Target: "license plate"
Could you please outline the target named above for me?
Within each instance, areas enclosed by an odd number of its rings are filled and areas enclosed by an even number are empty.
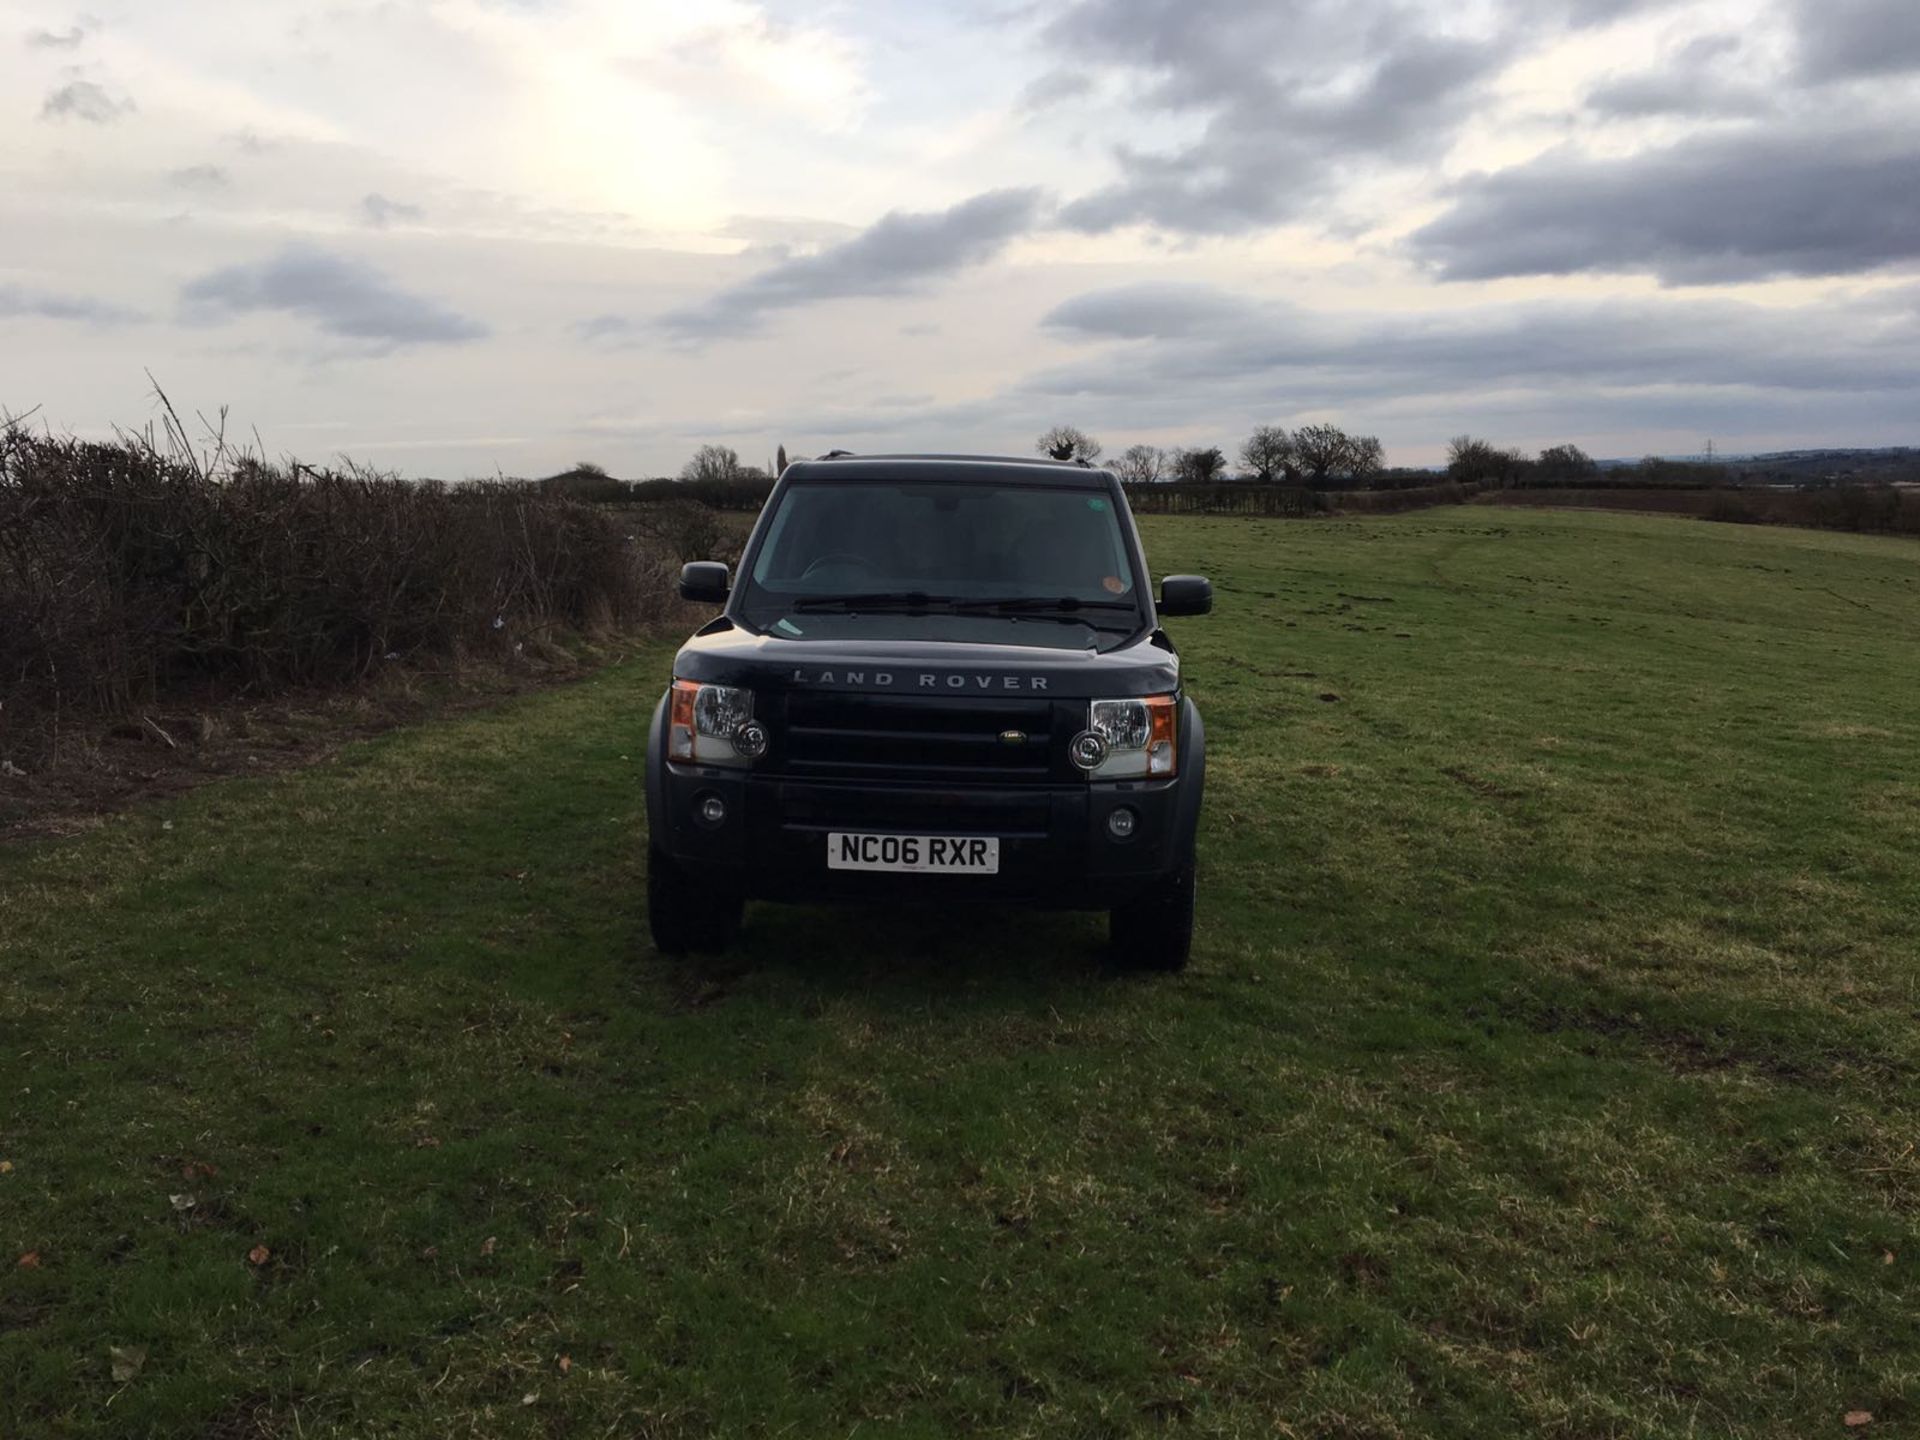
[[[998,873],[999,841],[997,837],[955,837],[845,833],[834,832],[827,836],[827,860],[829,869],[919,873],[991,875]]]

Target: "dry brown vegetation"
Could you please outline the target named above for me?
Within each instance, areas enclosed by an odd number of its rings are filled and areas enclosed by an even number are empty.
[[[1850,485],[1777,491],[1750,487],[1705,489],[1592,487],[1561,487],[1500,490],[1485,497],[1496,503],[1510,506],[1591,508],[1682,515],[1731,523],[1776,524],[1864,533],[1920,535],[1920,492],[1887,485]]]
[[[198,453],[171,421],[158,444],[151,433],[102,444],[31,433],[17,424],[0,431],[0,679],[0,757],[20,763],[58,747],[62,736],[189,692],[262,697],[292,689],[355,683],[392,664],[496,656],[661,618],[671,604],[675,527],[652,534],[606,510],[527,485],[414,483],[350,466],[339,470],[268,464],[218,443]]]

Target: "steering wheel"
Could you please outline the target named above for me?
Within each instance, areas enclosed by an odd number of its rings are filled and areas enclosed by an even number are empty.
[[[819,570],[837,564],[848,565],[870,571],[873,567],[870,561],[860,555],[844,552],[835,552],[816,558],[802,572],[802,579],[810,578]]]

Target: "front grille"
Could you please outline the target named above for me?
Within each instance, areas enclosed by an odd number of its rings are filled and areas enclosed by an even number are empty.
[[[774,771],[796,777],[947,783],[1042,784],[1052,777],[1057,752],[1054,707],[1046,701],[954,697],[870,695],[823,692],[788,693],[778,755],[772,757]],[[1025,738],[1016,741],[1004,738],[1015,732]]]

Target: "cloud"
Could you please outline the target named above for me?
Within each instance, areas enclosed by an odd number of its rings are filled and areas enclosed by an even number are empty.
[[[969,399],[891,403],[878,377],[851,377],[830,387],[836,402],[725,410],[675,423],[602,419],[588,427],[599,433],[656,438],[668,430],[710,438],[785,436],[791,448],[876,443],[980,448],[982,437],[1021,436],[1067,417],[1108,437],[1181,438],[1231,446],[1254,424],[1329,418],[1404,444],[1427,444],[1464,429],[1546,443],[1664,427],[1700,435],[1899,433],[1920,382],[1920,324],[1885,318],[1897,305],[1920,303],[1920,285],[1825,305],[1784,309],[1722,299],[1637,298],[1631,301],[1541,301],[1432,313],[1323,311],[1203,285],[1140,284],[1084,293],[1059,306],[1041,321],[1050,337],[1085,353]]]
[[[417,205],[392,200],[378,193],[369,193],[362,200],[359,208],[362,219],[371,226],[378,229],[384,229],[395,223],[416,223],[424,219],[425,211]]]
[[[100,85],[84,80],[73,80],[49,93],[42,102],[41,119],[78,119],[97,124],[108,124],[135,110],[135,104],[129,99],[113,97]]]
[[[1752,116],[1776,110],[1781,89],[1740,77],[1751,73],[1753,65],[1736,63],[1727,58],[1742,47],[1740,36],[1710,33],[1684,45],[1669,68],[1623,75],[1596,87],[1586,98],[1587,108],[1606,118],[1635,119],[1665,116]]]
[[[1920,285],[1790,309],[1715,298],[1638,297],[1630,301],[1541,301],[1437,312],[1318,310],[1207,286],[1144,284],[1083,293],[1058,307],[1041,322],[1051,339],[1081,352],[981,395],[896,409],[881,400],[894,376],[857,375],[828,387],[826,404],[798,404],[775,397],[769,408],[708,414],[675,430],[705,437],[784,436],[790,448],[877,443],[978,449],[1068,419],[1108,438],[1234,444],[1255,424],[1328,419],[1385,437],[1391,446],[1430,446],[1463,429],[1541,445],[1574,438],[1608,453],[1640,453],[1651,429],[1731,437],[1902,435],[1920,379],[1920,326],[1893,311],[1920,298]],[[623,434],[618,421],[595,426]]]
[[[1608,118],[1635,119],[1668,116],[1756,116],[1775,109],[1775,94],[1765,87],[1711,79],[1683,72],[1669,71],[1623,77],[1595,88],[1587,98],[1587,107]]]
[[[139,323],[147,318],[138,311],[119,305],[89,298],[26,289],[13,285],[0,285],[0,318],[33,318],[81,322],[98,326],[106,326]]]
[[[230,173],[222,167],[209,164],[200,164],[170,171],[167,177],[170,183],[181,188],[204,190],[220,189],[229,186],[231,182]]]
[[[283,148],[286,142],[281,138],[264,136],[250,126],[224,136],[225,141],[245,153],[254,155],[271,153]]]
[[[1726,283],[1786,275],[1849,275],[1920,259],[1920,148],[1892,148],[1903,137],[1872,132],[1816,132],[1783,128],[1693,136],[1670,147],[1616,159],[1586,159],[1558,151],[1522,166],[1470,179],[1459,188],[1452,208],[1409,238],[1410,250],[1449,280],[1586,272],[1651,272],[1668,284]]]
[[[325,334],[389,347],[411,344],[459,343],[486,337],[488,328],[432,300],[401,290],[369,265],[298,244],[261,263],[222,268],[189,282],[180,296],[190,315],[209,320],[256,312],[282,312],[306,318]]]
[[[1024,114],[1034,114],[1091,94],[1095,88],[1093,77],[1084,72],[1058,68],[1040,75],[1027,85],[1017,101],[1017,109]]]
[[[942,212],[892,212],[849,240],[814,254],[785,260],[698,305],[671,312],[661,320],[668,331],[687,339],[724,339],[755,331],[770,313],[839,298],[895,295],[915,291],[938,279],[989,261],[1037,223],[1043,199],[1036,188],[988,191]]]
[[[1063,223],[1091,233],[1139,222],[1186,234],[1228,234],[1256,230],[1324,211],[1326,198],[1367,169],[1432,161],[1444,153],[1465,123],[1480,112],[1489,86],[1539,30],[1608,23],[1659,0],[1499,0],[1477,7],[1411,7],[1394,0],[1078,0],[1043,30],[1048,48],[1081,71],[1096,68],[1115,72],[1139,93],[1133,108],[1201,119],[1200,135],[1190,142],[1155,151],[1122,142],[1113,151],[1120,176],[1065,206]]]
[[[1217,333],[1242,323],[1255,306],[1246,299],[1209,285],[1149,283],[1091,292],[1063,303],[1044,318],[1044,327],[1083,336],[1133,340],[1176,340]]]
[[[643,331],[644,327],[630,318],[612,313],[604,313],[576,323],[572,328],[575,334],[586,341],[625,342],[635,340]]]
[[[74,49],[84,42],[87,28],[77,24],[62,32],[55,32],[45,29],[36,29],[27,34],[26,43],[29,47],[45,49]]]
[[[1910,0],[1797,0],[1794,10],[1798,33],[1800,71],[1808,80],[1819,81],[1888,76],[1920,69],[1920,8]]]
[[[1321,312],[1202,287],[1135,286],[1084,294],[1056,308],[1042,323],[1060,339],[1102,344],[1097,356],[1047,371],[1026,381],[1023,389],[1177,416],[1184,405],[1197,414],[1238,405],[1281,419],[1304,412],[1385,410],[1449,400],[1466,415],[1492,398],[1563,397],[1573,409],[1611,393],[1647,396],[1674,388],[1735,394],[1879,395],[1897,408],[1920,386],[1920,325],[1883,323],[1884,300],[1874,296],[1832,306],[1786,309],[1722,300],[1545,301],[1425,314]]]
[[[839,28],[804,21],[797,15],[776,17],[773,6],[742,4],[723,6],[688,4],[679,7],[691,24],[669,40],[613,62],[618,70],[653,91],[670,93],[733,115],[754,111],[791,114],[821,128],[838,131],[853,128],[871,100],[865,73],[865,45]],[[715,23],[697,23],[703,11],[714,14]]]

